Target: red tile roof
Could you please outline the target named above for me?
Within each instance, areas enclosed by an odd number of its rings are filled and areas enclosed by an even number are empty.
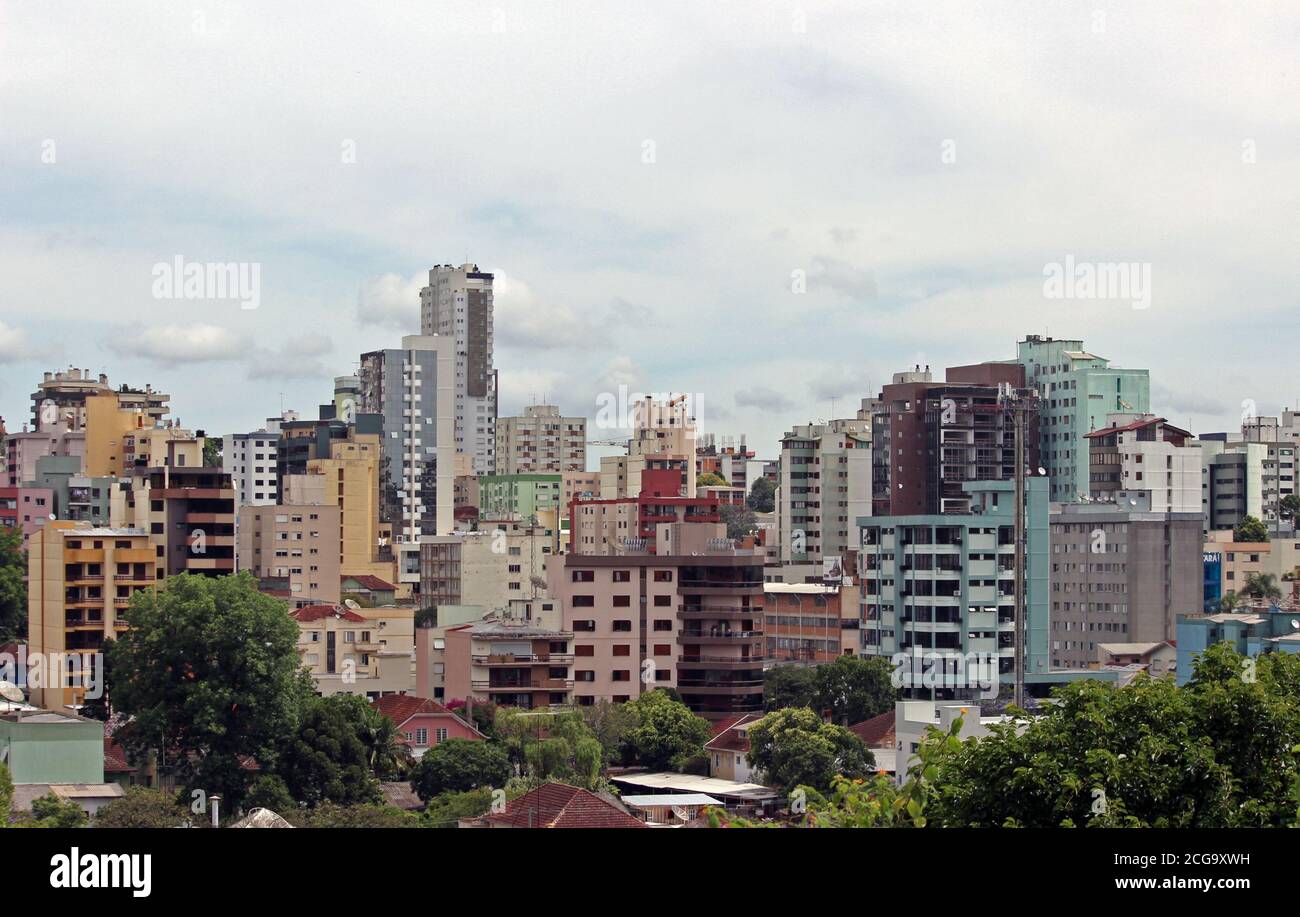
[[[104,774],[130,773],[136,770],[130,764],[124,751],[111,735],[106,734],[103,739],[104,755]]]
[[[485,820],[494,826],[524,828],[646,828],[645,823],[623,811],[612,803],[586,790],[551,781],[508,803],[503,813],[485,816]]]
[[[750,749],[750,742],[747,735],[737,728],[748,726],[762,718],[762,715],[750,713],[741,715],[722,722],[726,729],[716,732],[714,737],[704,745],[704,749],[710,751],[727,751],[747,753]]]
[[[293,617],[300,622],[308,622],[320,620],[332,616],[336,616],[343,620],[358,622],[364,622],[368,619],[341,605],[329,605],[321,604],[301,607],[290,612]]]
[[[360,587],[374,591],[396,591],[396,586],[376,576],[370,575],[345,576],[340,577],[341,582],[352,581],[358,584]]]
[[[461,722],[479,736],[483,736],[475,727],[458,715],[432,699],[402,694],[383,695],[372,703],[372,707],[391,720],[398,729],[413,717],[420,714],[439,716],[446,716]]]
[[[848,729],[856,735],[870,748],[879,748],[892,747],[894,739],[895,719],[895,711],[889,711],[865,721],[850,725]]]

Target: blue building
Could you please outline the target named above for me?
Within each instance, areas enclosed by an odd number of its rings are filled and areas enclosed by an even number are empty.
[[[1177,624],[1177,660],[1176,681],[1180,686],[1191,680],[1195,658],[1211,645],[1227,642],[1240,653],[1252,657],[1271,652],[1300,652],[1300,611],[1285,611],[1272,605],[1267,611],[1207,615],[1196,617],[1180,615]]]
[[[859,517],[856,521],[860,531],[859,570],[861,578],[861,654],[893,658],[898,654],[926,653],[996,655],[1000,682],[1009,685],[1014,679],[1014,484],[1010,481],[975,481],[962,484],[971,497],[971,513]],[[1026,479],[1026,605],[1027,675],[1049,672],[1049,516],[1048,481],[1044,476]]]
[[[1222,554],[1218,552],[1203,552],[1203,611],[1207,614],[1211,614],[1217,611],[1222,595]]]

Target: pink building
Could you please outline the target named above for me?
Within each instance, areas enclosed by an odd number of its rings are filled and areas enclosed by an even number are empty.
[[[23,549],[26,550],[30,536],[47,522],[54,511],[54,502],[53,491],[47,487],[0,487],[0,526],[16,529],[21,532],[23,537]]]
[[[401,738],[411,749],[415,757],[421,757],[428,748],[449,739],[481,740],[486,737],[472,725],[445,707],[430,699],[408,695],[391,694],[383,696],[372,702],[372,706],[380,713],[392,720]]]

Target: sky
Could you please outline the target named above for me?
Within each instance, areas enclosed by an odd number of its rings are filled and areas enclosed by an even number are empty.
[[[19,430],[42,372],[74,365],[171,393],[173,417],[210,435],[255,429],[284,406],[311,416],[362,354],[419,331],[418,292],[434,264],[471,261],[496,275],[496,356],[503,417],[541,399],[594,419],[605,392],[689,392],[705,433],[746,437],[764,459],[791,425],[849,415],[898,370],[1011,358],[1027,332],[1077,339],[1118,366],[1150,368],[1154,411],[1199,433],[1238,427],[1244,402],[1269,415],[1300,400],[1294,365],[1300,274],[1300,8],[1287,3],[809,2],[377,2],[0,3],[0,417]],[[158,271],[181,257],[183,264],[236,263],[258,270],[256,309],[205,287],[203,299],[159,296]],[[1124,288],[1049,292],[1046,272],[1061,264],[1136,265],[1151,278],[1145,299]]]

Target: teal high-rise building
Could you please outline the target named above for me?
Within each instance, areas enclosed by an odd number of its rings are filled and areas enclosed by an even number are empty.
[[[1040,459],[1050,479],[1050,499],[1059,502],[1074,502],[1090,492],[1089,475],[1089,446],[1083,435],[1107,425],[1107,416],[1112,413],[1145,413],[1150,411],[1149,370],[1112,367],[1107,359],[1085,351],[1081,340],[1056,339],[1038,335],[1028,335],[1019,343],[1016,361],[1026,368],[1026,385],[1038,390],[1040,398]]]

